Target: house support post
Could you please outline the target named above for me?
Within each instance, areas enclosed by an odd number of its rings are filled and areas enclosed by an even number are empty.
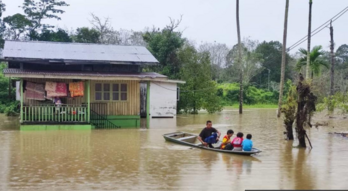
[[[23,79],[21,79],[20,82],[20,123],[24,122],[23,121],[23,96],[24,98],[23,93],[23,88],[24,84],[23,83]]]
[[[151,116],[150,115],[150,83],[148,80],[147,85],[147,92],[146,103],[147,101],[146,106],[146,115],[147,113],[146,122],[146,128],[149,128],[150,126],[150,120]]]
[[[88,109],[87,107],[88,113],[88,123],[90,123],[90,115],[91,111],[90,104],[90,80],[88,80],[87,83],[87,105]]]

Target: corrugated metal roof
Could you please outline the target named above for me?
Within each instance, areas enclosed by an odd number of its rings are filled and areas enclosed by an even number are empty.
[[[157,59],[144,47],[138,46],[130,46],[108,45],[97,44],[77,43],[44,42],[38,41],[6,41],[4,46],[3,57],[6,59],[10,58],[19,59],[31,59],[54,60],[74,61],[78,61],[111,62],[109,63],[116,62],[149,63],[158,63]]]

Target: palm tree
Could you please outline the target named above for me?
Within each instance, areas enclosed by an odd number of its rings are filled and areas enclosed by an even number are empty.
[[[242,114],[243,112],[243,77],[243,67],[241,61],[242,63],[242,53],[241,36],[240,28],[239,13],[239,0],[236,0],[236,18],[237,26],[238,44],[238,63],[240,67],[240,88],[239,103],[240,101],[239,108],[239,113]]]
[[[279,118],[281,115],[281,108],[283,96],[283,91],[285,74],[286,56],[287,56],[286,52],[287,40],[287,32],[288,18],[289,4],[289,0],[286,0],[285,14],[284,23],[284,28],[283,41],[282,56],[281,71],[280,88],[279,96],[278,107],[277,117]]]
[[[309,58],[310,62],[309,66],[312,72],[311,73],[311,78],[312,80],[314,75],[318,76],[320,75],[321,67],[323,66],[327,68],[329,68],[329,64],[322,58],[324,54],[325,53],[321,50],[322,48],[322,46],[315,46],[309,54],[310,56]],[[302,68],[302,67],[307,65],[308,56],[307,58],[308,52],[304,49],[303,48],[299,49],[299,51],[302,55],[302,56],[296,65],[296,68],[299,72]]]

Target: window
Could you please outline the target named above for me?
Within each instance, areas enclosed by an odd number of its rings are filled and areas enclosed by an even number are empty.
[[[101,83],[97,83],[96,85],[95,83],[95,100],[99,100],[98,101],[102,100],[102,84]]]
[[[127,84],[121,84],[121,99],[122,101],[126,101],[127,99]]]
[[[101,84],[103,83],[96,83],[95,86],[95,100],[98,101],[127,101],[128,99],[128,85],[123,83],[119,84],[115,83],[111,84],[107,83]]]
[[[102,99],[106,101],[110,100],[110,84],[103,84],[103,98],[105,99]]]
[[[116,101],[120,100],[119,99],[119,84],[113,84],[113,98],[112,99]]]

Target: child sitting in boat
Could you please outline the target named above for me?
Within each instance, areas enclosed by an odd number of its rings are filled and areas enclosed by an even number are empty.
[[[240,132],[238,132],[237,135],[238,136],[234,138],[231,143],[233,147],[233,151],[242,151],[242,147],[243,139],[244,134]]]
[[[221,148],[223,150],[232,150],[233,148],[231,143],[230,142],[230,138],[233,136],[234,132],[234,131],[230,129],[231,130],[228,130],[226,135],[224,136],[222,141]]]
[[[252,136],[251,134],[247,134],[246,138],[247,139],[243,140],[242,145],[244,151],[251,151],[253,146],[253,142],[251,140]]]

